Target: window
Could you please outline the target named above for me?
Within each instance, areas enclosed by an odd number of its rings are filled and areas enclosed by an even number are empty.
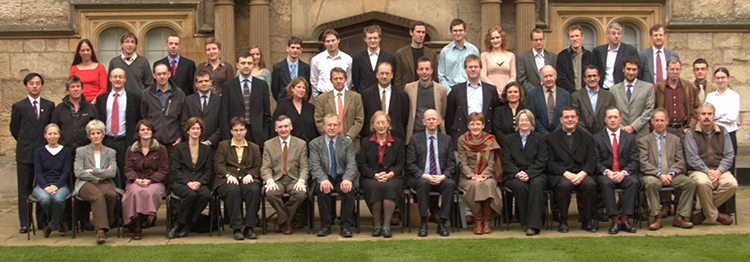
[[[153,67],[153,63],[167,56],[168,53],[165,46],[168,36],[172,35],[176,35],[176,33],[173,29],[166,27],[157,27],[148,31],[145,36],[145,55],[148,60]]]
[[[639,27],[634,24],[625,22],[621,24],[623,28],[623,33],[621,41],[622,42],[632,46],[636,47],[636,50],[641,50],[641,31]]]
[[[578,24],[582,27],[584,38],[583,43],[583,47],[587,50],[591,51],[597,44],[597,36],[598,38],[597,32],[593,26],[587,23],[574,23]],[[568,29],[566,29],[564,37],[565,39],[565,48],[569,47],[570,43],[567,36]]]
[[[120,55],[122,50],[120,40],[122,36],[128,33],[126,29],[119,27],[113,27],[105,30],[99,35],[98,39],[98,43],[99,49],[97,54],[100,63],[102,64],[107,68],[111,59]]]

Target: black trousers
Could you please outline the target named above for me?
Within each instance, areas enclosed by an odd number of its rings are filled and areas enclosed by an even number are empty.
[[[541,228],[541,220],[545,205],[545,194],[547,190],[547,186],[548,180],[546,175],[540,174],[533,178],[530,178],[526,183],[517,178],[513,178],[505,182],[504,185],[513,191],[513,195],[516,199],[516,206],[518,210],[517,214],[522,225],[525,225],[529,228],[537,230]]]
[[[314,192],[318,199],[318,206],[321,219],[321,228],[331,227],[333,221],[332,208],[332,201],[336,200],[329,195],[332,193],[338,193],[341,198],[341,219],[340,226],[342,229],[350,227],[353,223],[352,219],[354,212],[355,197],[354,186],[352,188],[348,193],[344,193],[341,189],[341,182],[344,180],[340,177],[334,180],[329,175],[329,181],[331,181],[333,188],[327,195],[320,190],[320,183],[315,187]]]
[[[571,181],[561,175],[557,176],[551,175],[553,176],[548,176],[549,186],[555,193],[555,200],[558,204],[561,218],[565,221],[567,220],[572,191],[575,190],[577,198],[579,212],[581,221],[590,221],[592,218],[595,205],[596,187],[596,183],[591,176],[586,176],[579,185],[573,185]]]
[[[624,215],[633,216],[636,204],[636,198],[639,193],[640,185],[638,178],[635,174],[630,174],[632,175],[625,176],[621,182],[617,184],[605,175],[600,175],[596,177],[596,182],[600,189],[602,194],[602,201],[606,209],[607,216],[618,215],[618,211],[615,190],[617,188],[624,189],[623,199],[621,199],[622,207],[622,214]]]
[[[240,179],[240,185],[226,183],[216,189],[219,194],[225,201],[225,207],[228,211],[228,215],[230,216],[230,228],[235,229],[241,229],[243,226],[250,227],[257,225],[258,221],[258,215],[261,187],[259,183],[242,184]],[[245,214],[243,219],[242,204],[244,200],[245,206]]]
[[[34,164],[17,163],[17,177],[18,199],[18,212],[20,227],[29,226],[27,214],[31,215],[32,211],[28,209],[27,202],[28,197],[31,195],[34,185]],[[36,205],[36,218],[38,227],[41,228],[47,224],[44,210],[42,210],[40,205]]]
[[[105,137],[102,143],[106,146],[115,150],[116,152],[116,158],[118,171],[118,175],[114,180],[118,188],[125,188],[126,182],[126,178],[124,174],[125,157],[127,148],[129,146],[124,139],[118,140],[113,139],[109,137]]]
[[[416,198],[418,205],[421,218],[426,218],[430,215],[429,210],[430,202],[430,192],[441,192],[442,203],[439,209],[439,217],[446,220],[450,220],[450,217],[453,199],[453,195],[457,186],[456,182],[452,178],[447,178],[437,185],[431,185],[428,180],[421,178],[413,179],[407,182],[410,187],[416,191]],[[438,204],[436,200],[434,204]]]
[[[184,225],[196,222],[200,214],[206,207],[211,198],[211,194],[208,185],[201,185],[198,190],[194,190],[184,184],[173,185],[172,191],[182,199],[177,214],[177,221],[180,225]]]

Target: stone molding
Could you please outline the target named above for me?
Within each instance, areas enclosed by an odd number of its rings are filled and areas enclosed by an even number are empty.
[[[312,35],[316,39],[307,39],[304,43],[311,43],[322,44],[322,41],[319,39],[324,31],[329,28],[339,28],[371,20],[377,20],[400,26],[407,28],[414,20],[381,12],[377,11],[373,11],[329,22],[318,25],[313,31]],[[437,35],[438,30],[426,22],[426,36]]]

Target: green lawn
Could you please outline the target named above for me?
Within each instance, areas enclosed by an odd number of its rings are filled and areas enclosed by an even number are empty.
[[[109,246],[83,247],[0,247],[0,261],[182,261],[378,261],[546,261],[551,262],[568,261],[750,261],[750,235],[705,235],[707,236],[581,237],[574,238],[470,239],[376,241],[310,242],[287,243],[178,245],[113,247]]]

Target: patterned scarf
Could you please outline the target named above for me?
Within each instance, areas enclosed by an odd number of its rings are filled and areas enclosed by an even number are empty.
[[[487,166],[489,162],[489,156],[491,151],[494,151],[495,155],[494,172],[494,178],[498,181],[502,181],[502,150],[496,141],[496,138],[486,132],[482,132],[481,136],[476,141],[470,133],[471,132],[467,132],[460,138],[466,142],[464,148],[470,152],[476,152],[477,156],[477,164],[475,167],[475,174],[481,174]]]

